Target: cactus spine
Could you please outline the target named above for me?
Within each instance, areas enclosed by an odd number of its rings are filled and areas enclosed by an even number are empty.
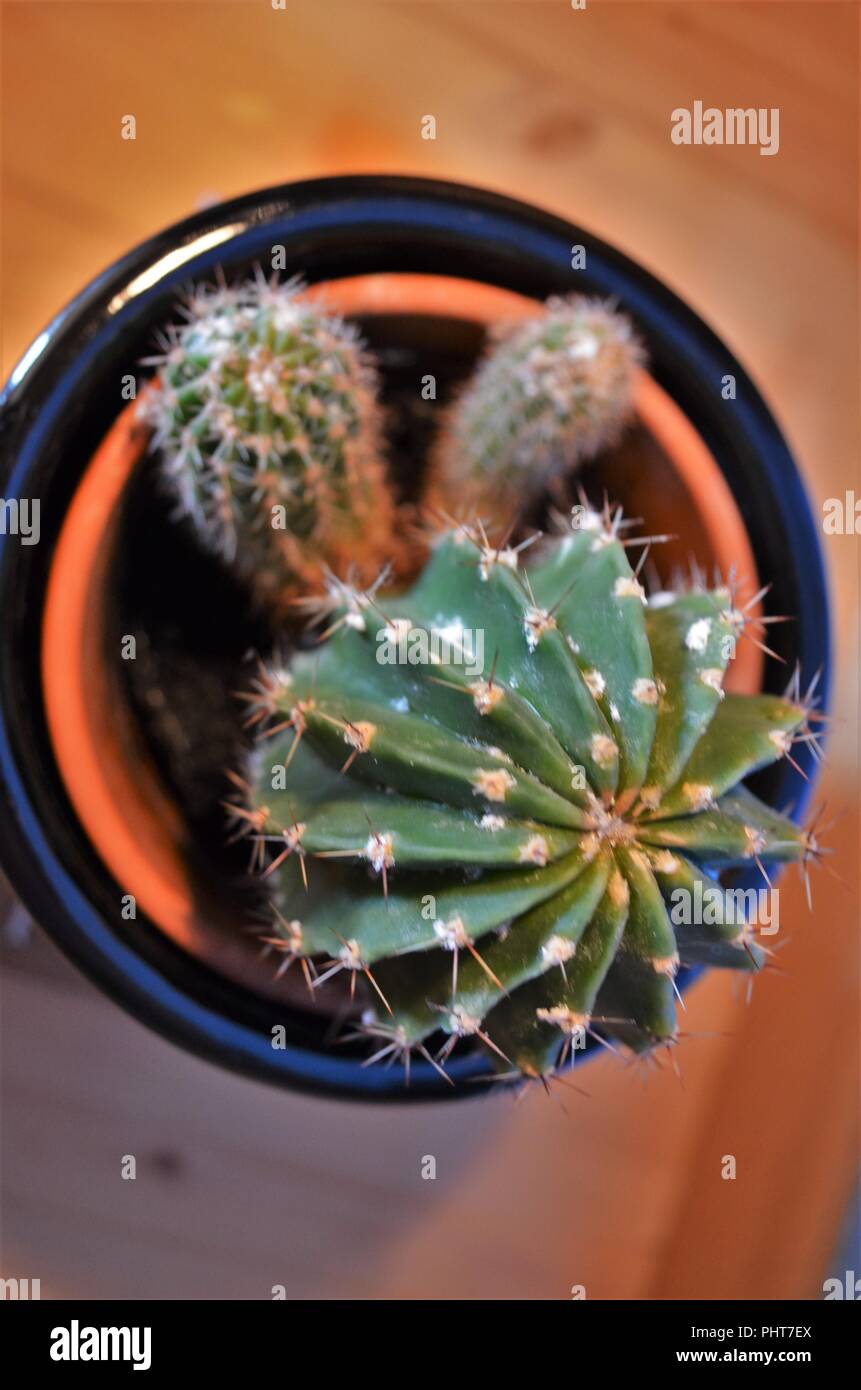
[[[541,314],[512,329],[501,329],[474,375],[452,407],[436,458],[433,486],[440,502],[504,522],[528,505],[555,478],[571,470],[617,440],[632,411],[636,372],[643,356],[628,319],[599,301],[576,296],[549,300]]]
[[[767,956],[715,874],[731,866],[806,859],[818,852],[814,839],[756,799],[742,784],[749,773],[791,753],[793,742],[810,739],[811,703],[798,697],[724,695],[723,674],[748,621],[728,590],[697,588],[648,603],[619,536],[621,513],[579,511],[577,529],[530,552],[525,570],[514,550],[492,548],[482,532],[466,526],[443,534],[418,582],[399,598],[338,588],[329,635],[315,654],[297,653],[287,668],[270,672],[254,698],[274,732],[260,747],[235,815],[268,857],[275,913],[272,935],[288,961],[300,960],[316,986],[346,971],[375,1013],[369,1029],[383,1055],[403,1057],[418,1049],[441,1068],[460,1038],[482,1045],[502,1072],[545,1077],[590,1033],[642,1053],[677,1039],[673,979],[680,965],[704,963],[744,972],[758,972]],[[705,895],[712,908],[686,923],[672,905]],[[441,1049],[431,1058],[431,1040],[442,1035]]]
[[[236,286],[197,290],[190,299],[185,322],[169,328],[157,363],[159,387],[148,410],[165,475],[177,503],[177,511],[189,519],[203,546],[217,554],[247,582],[260,606],[282,617],[296,594],[320,588],[327,568],[344,574],[349,566],[368,579],[392,549],[393,509],[380,458],[380,424],[374,368],[354,329],[301,296],[296,284],[270,283],[259,277]]]

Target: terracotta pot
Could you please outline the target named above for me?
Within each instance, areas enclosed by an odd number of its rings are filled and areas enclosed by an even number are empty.
[[[397,1074],[362,1071],[358,1060],[325,1049],[325,1021],[310,1013],[288,977],[279,983],[231,912],[208,895],[190,866],[193,833],[156,767],[149,744],[123,687],[118,661],[106,659],[115,633],[110,599],[125,537],[123,514],[147,444],[134,402],[121,411],[95,448],[78,460],[78,476],[64,509],[47,580],[41,646],[41,682],[50,754],[72,808],[73,831],[66,825],[66,871],[85,881],[102,926],[73,921],[56,933],[67,950],[130,1007],[176,1039],[222,1061],[289,1084],[383,1096],[403,1094]],[[483,325],[532,313],[537,299],[564,288],[546,246],[533,247],[530,232],[568,246],[589,241],[582,232],[503,199],[414,180],[349,179],[297,186],[285,210],[285,190],[217,209],[180,226],[109,273],[49,331],[44,358],[61,378],[81,364],[72,339],[84,324],[101,330],[117,375],[133,368],[129,347],[168,315],[181,261],[185,280],[210,274],[214,256],[231,274],[260,255],[260,227],[267,224],[270,244],[297,239],[296,258],[318,282],[307,292],[360,319],[364,331],[395,360],[426,341],[455,342],[463,359],[480,343]],[[756,591],[761,577],[773,578],[767,525],[707,438],[714,430],[714,412],[706,410],[699,429],[677,400],[703,399],[704,364],[673,356],[670,328],[686,336],[692,358],[712,352],[716,382],[732,369],[771,432],[749,480],[765,496],[778,473],[803,498],[784,444],[742,370],[688,311],[641,271],[599,244],[589,242],[591,274],[579,289],[615,293],[636,316],[666,387],[643,372],[637,388],[638,431],[599,465],[601,484],[652,530],[673,530],[684,538],[674,557],[737,572]],[[38,437],[50,404],[31,368],[15,376],[6,401],[19,412],[29,390],[37,411],[29,428],[21,413],[12,424],[29,439],[31,467],[38,459],[62,475],[64,454]],[[819,623],[797,632],[787,654],[822,665],[827,637],[821,608]],[[760,653],[743,645],[731,675],[735,688],[758,690],[764,677]],[[803,577],[817,591],[822,582],[805,504],[790,517],[813,560]],[[127,338],[110,330],[154,284],[160,291]],[[480,280],[469,228],[476,216],[499,223],[486,226],[487,282]],[[88,418],[90,438],[107,412],[69,407],[67,393],[65,425]],[[438,1095],[435,1073],[419,1068],[411,1094]],[[287,1019],[289,1047],[278,1053],[269,1046],[271,1026]],[[455,1065],[461,1076],[479,1076],[484,1062],[468,1055]],[[357,229],[369,224],[381,244],[363,254]],[[439,243],[446,217],[463,240],[456,248]],[[461,260],[466,275],[457,278],[426,272]],[[544,269],[511,267],[512,246]],[[296,197],[317,228],[296,230]],[[333,279],[341,268],[372,271]],[[26,899],[31,883],[17,884]]]

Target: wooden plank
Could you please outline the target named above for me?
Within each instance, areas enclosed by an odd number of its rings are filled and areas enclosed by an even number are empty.
[[[857,1173],[861,1079],[858,1039],[858,817],[852,814],[835,827],[830,839],[848,886],[814,878],[812,915],[794,886],[781,887],[781,941],[788,943],[778,956],[782,977],[757,990],[756,1006],[748,1010],[732,1047],[727,1049],[696,1147],[678,1190],[664,1247],[647,1290],[647,1297],[688,1298],[693,1287],[700,1297],[752,1299],[821,1298],[822,1283]],[[721,1179],[722,1158],[729,1153],[737,1160],[737,1179]]]
[[[504,1119],[504,1108],[492,1105],[421,1105],[396,1110],[285,1094],[234,1076],[181,1052],[135,1023],[91,989],[73,994],[50,981],[13,972],[3,979],[3,1275],[42,1278],[55,1288],[105,1297],[267,1297],[274,1283],[285,1283],[292,1296],[347,1297],[367,1287],[382,1246],[442,1200]],[[437,1180],[422,1180],[422,1157],[436,1157]],[[123,1156],[136,1156],[137,1177],[122,1180]]]
[[[859,8],[845,4],[594,3],[578,14],[564,4],[507,0],[292,0],[283,14],[263,4],[73,2],[2,4],[4,98],[2,373],[60,305],[122,251],[206,199],[313,174],[373,169],[421,173],[490,185],[569,216],[647,264],[696,307],[753,370],[797,451],[816,505],[858,484],[857,79]],[[857,897],[821,875],[812,919],[791,874],[781,885],[781,912],[792,939],[779,959],[788,976],[761,979],[748,1009],[718,977],[695,988],[685,1023],[693,1036],[681,1052],[684,1090],[669,1069],[642,1082],[609,1059],[582,1073],[589,1094],[390,1111],[282,1096],[210,1068],[149,1035],[79,981],[49,946],[4,940],[4,1275],[42,1277],[44,1296],[263,1297],[277,1281],[293,1296],[387,1298],[566,1298],[576,1282],[592,1297],[815,1297],[857,1159]],[[847,535],[827,541],[837,606],[838,704],[827,796],[836,808],[858,805],[858,539]],[[675,148],[668,138],[669,112],[698,98],[717,105],[780,106],[781,154],[769,160],[746,148]],[[855,811],[834,831],[843,876],[856,873],[858,824]],[[438,1156],[439,1180],[424,1184],[417,1172],[422,1153]],[[139,1154],[137,1182],[120,1182],[119,1155]],[[120,116],[138,116],[138,141],[119,140]],[[738,1180],[721,1181],[719,1158],[737,1156]],[[437,141],[419,138],[423,114],[438,116]]]

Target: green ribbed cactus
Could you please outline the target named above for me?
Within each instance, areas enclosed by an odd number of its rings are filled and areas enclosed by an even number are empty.
[[[724,673],[748,619],[727,589],[695,589],[647,602],[618,533],[622,515],[580,510],[578,529],[545,545],[522,571],[516,551],[493,548],[469,526],[444,534],[414,588],[398,597],[338,588],[328,637],[316,651],[296,654],[286,669],[269,671],[251,699],[270,722],[235,814],[267,859],[275,913],[270,939],[284,954],[284,965],[299,959],[314,986],[347,971],[373,1010],[377,1055],[407,1059],[414,1048],[428,1057],[432,1035],[448,1035],[433,1061],[440,1067],[459,1038],[478,1040],[501,1070],[543,1077],[589,1032],[641,1052],[675,1040],[674,977],[680,962],[757,972],[765,954],[710,873],[731,866],[806,858],[818,848],[792,822],[761,803],[741,783],[751,771],[791,754],[792,742],[809,738],[810,703],[800,698],[723,694]],[[688,894],[694,922],[675,926],[674,907]]]
[[[393,508],[380,458],[380,418],[374,368],[354,329],[300,295],[297,285],[270,283],[259,277],[232,288],[199,289],[192,295],[184,323],[168,328],[158,365],[158,389],[146,406],[166,478],[176,498],[178,512],[189,518],[202,544],[222,558],[247,583],[262,608],[283,617],[295,595],[322,587],[327,569],[370,577],[392,549]]]
[[[480,365],[450,410],[434,463],[431,483],[434,502],[506,521],[527,506],[556,477],[569,472],[617,440],[632,412],[636,370],[644,356],[628,319],[600,301],[576,296],[549,300],[542,313],[514,328],[502,326]]]

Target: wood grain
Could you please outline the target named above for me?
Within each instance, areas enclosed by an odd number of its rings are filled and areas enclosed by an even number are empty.
[[[643,1078],[607,1059],[583,1071],[588,1093],[382,1111],[280,1095],[213,1069],[146,1033],[72,974],[45,942],[4,944],[4,1276],[42,1277],[43,1296],[261,1298],[282,1282],[291,1298],[566,1298],[577,1283],[593,1298],[817,1297],[857,1162],[858,1072],[858,537],[827,539],[837,610],[838,712],[827,798],[850,811],[833,833],[848,891],[821,875],[811,916],[792,874],[781,882],[781,975],[761,979],[747,1008],[725,979],[708,978],[689,997],[681,1084],[669,1068]],[[563,213],[633,254],[693,304],[751,369],[786,429],[817,505],[858,482],[858,6],[850,3],[599,3],[575,13],[564,1],[289,0],[284,13],[259,0],[240,3],[3,3],[3,374],[58,307],[121,251],[208,199],[316,173],[377,170],[422,173],[488,185]],[[678,148],[669,141],[669,112],[693,102],[781,108],[781,152],[769,159],[748,148]],[[120,1159],[131,1152],[140,1160],[135,1183],[120,1180]],[[420,1180],[421,1155],[437,1156],[438,1180]],[[737,1155],[738,1179],[720,1179],[721,1156]],[[137,140],[120,140],[122,115],[137,116]],[[424,114],[436,115],[437,140],[420,139]]]

